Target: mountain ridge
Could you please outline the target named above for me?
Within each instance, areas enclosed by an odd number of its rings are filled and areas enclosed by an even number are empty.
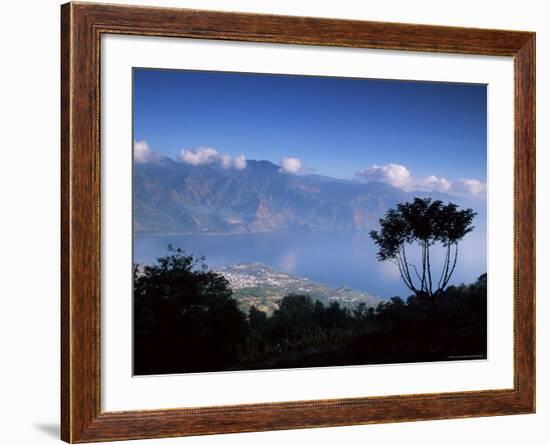
[[[245,169],[227,169],[215,164],[194,166],[163,157],[155,161],[134,165],[134,188],[133,193],[134,231],[145,233],[256,233],[289,228],[306,227],[312,230],[343,230],[368,231],[376,226],[379,220],[389,208],[414,196],[428,196],[447,201],[452,197],[441,193],[429,192],[407,192],[381,182],[362,182],[332,178],[316,174],[293,174],[282,172],[280,166],[264,160],[248,160]]]

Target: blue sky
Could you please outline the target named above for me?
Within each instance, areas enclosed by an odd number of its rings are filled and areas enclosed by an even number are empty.
[[[279,164],[283,158],[293,157],[300,160],[302,170],[340,178],[355,178],[358,171],[368,172],[364,177],[386,178],[391,174],[404,172],[385,167],[391,164],[406,168],[416,184],[432,176],[451,183],[464,179],[486,182],[486,85],[317,77],[170,70],[134,69],[134,141],[147,141],[148,149],[176,159],[181,149],[192,151],[202,147],[211,147],[221,154],[232,156],[243,155],[247,159],[266,159]]]

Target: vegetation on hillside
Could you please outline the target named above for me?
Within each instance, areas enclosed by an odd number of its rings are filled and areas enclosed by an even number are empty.
[[[208,269],[204,259],[185,254],[182,250],[170,248],[168,254],[153,265],[134,268],[134,373],[138,375],[249,369],[257,369],[430,361],[486,357],[486,273],[471,285],[450,286],[439,292],[437,306],[415,294],[404,300],[397,296],[372,308],[360,303],[353,309],[342,307],[336,302],[326,305],[305,294],[290,294],[281,299],[276,310],[270,316],[253,305],[246,314],[241,311],[227,280],[223,276]]]

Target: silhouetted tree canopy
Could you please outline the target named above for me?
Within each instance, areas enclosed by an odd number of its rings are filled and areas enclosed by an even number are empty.
[[[222,275],[209,271],[204,263],[204,259],[185,254],[182,250],[169,247],[169,255],[158,259],[155,265],[134,268],[134,300],[135,322],[134,329],[135,341],[140,347],[135,350],[135,366],[140,369],[145,368],[168,368],[193,370],[206,367],[227,366],[237,362],[240,346],[247,333],[248,327],[245,314],[240,310],[227,281]]]
[[[228,282],[222,275],[208,269],[203,258],[197,258],[178,249],[170,248],[169,253],[150,266],[134,265],[134,372],[139,375],[187,372],[360,364],[439,360],[463,354],[486,356],[486,273],[471,285],[451,286],[441,293],[439,300],[440,316],[434,317],[430,305],[416,294],[405,299],[394,297],[374,307],[361,303],[353,307],[343,307],[337,301],[321,302],[304,293],[287,294],[280,300],[275,311],[269,314],[252,305],[245,315],[234,296]]]
[[[419,297],[433,299],[441,294],[448,284],[457,264],[458,254],[458,243],[470,232],[474,229],[472,223],[476,213],[471,209],[459,210],[457,205],[453,203],[444,204],[439,200],[415,198],[413,202],[401,203],[394,209],[388,210],[384,218],[379,220],[380,226],[380,231],[371,231],[370,235],[379,248],[377,255],[379,261],[392,261],[398,266],[401,277],[406,286]],[[433,276],[430,255],[430,247],[439,242],[445,250],[445,257],[439,278]],[[417,244],[421,249],[421,262],[419,266],[410,262],[407,253],[406,245]]]

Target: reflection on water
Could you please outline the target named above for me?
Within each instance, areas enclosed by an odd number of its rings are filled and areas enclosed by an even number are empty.
[[[397,295],[405,297],[410,293],[400,281],[398,268],[390,262],[379,263],[376,258],[376,247],[367,233],[349,232],[313,232],[305,230],[289,230],[265,233],[225,235],[155,235],[135,234],[134,239],[134,263],[153,263],[157,257],[164,255],[168,244],[172,244],[198,256],[205,256],[207,264],[211,267],[240,263],[260,262],[279,270],[335,287],[345,286],[385,298]],[[459,261],[451,283],[472,282],[481,274],[486,271],[486,251],[485,232],[479,231],[468,235],[460,245]],[[436,274],[442,261],[442,250],[434,249],[432,260]],[[414,248],[409,257],[414,258]]]

